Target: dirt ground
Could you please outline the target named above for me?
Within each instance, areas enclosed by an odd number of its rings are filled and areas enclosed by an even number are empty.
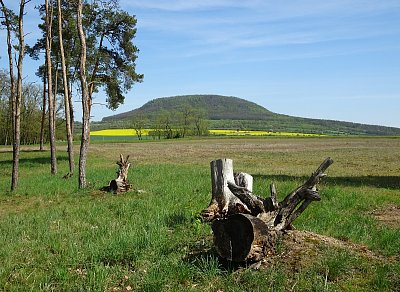
[[[254,268],[259,269],[266,269],[272,266],[278,262],[284,262],[286,267],[292,268],[293,272],[297,272],[303,268],[310,266],[313,262],[317,261],[323,257],[326,252],[324,248],[332,248],[347,251],[355,255],[371,261],[381,263],[394,262],[399,260],[397,256],[388,257],[375,253],[367,248],[366,246],[336,239],[331,237],[320,235],[309,231],[289,230],[283,237],[280,250],[277,251],[271,254],[259,263],[256,263]]]
[[[400,228],[400,206],[393,205],[389,205],[384,208],[382,208],[378,210],[373,211],[372,213],[375,217],[380,223],[392,228]]]

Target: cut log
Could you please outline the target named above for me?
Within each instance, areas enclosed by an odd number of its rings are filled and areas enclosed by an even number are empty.
[[[128,172],[131,164],[128,162],[129,156],[130,155],[127,156],[125,160],[122,154],[120,154],[120,159],[116,164],[120,167],[117,171],[117,178],[110,181],[108,186],[101,188],[101,190],[111,192],[117,193],[126,192],[132,187],[128,180]]]
[[[214,244],[219,255],[224,258],[231,261],[240,262],[248,261],[251,262],[262,260],[270,250],[274,247],[281,232],[274,230],[270,230],[266,224],[262,219],[253,216],[249,214],[236,214],[230,216],[226,219],[217,219],[212,222],[212,228],[214,236]]]
[[[270,187],[270,197],[264,199],[252,193],[253,180],[251,175],[242,173],[235,175],[233,173],[232,160],[226,159],[211,161],[212,198],[208,208],[202,211],[201,215],[204,221],[208,222],[212,221],[212,228],[214,235],[214,243],[217,251],[221,257],[233,261],[259,261],[271,251],[279,238],[285,230],[290,229],[293,222],[309,205],[313,201],[317,201],[321,199],[317,189],[317,185],[321,178],[325,176],[324,171],[333,163],[333,159],[327,158],[303,185],[297,188],[286,196],[283,201],[278,203],[276,189],[274,183]]]

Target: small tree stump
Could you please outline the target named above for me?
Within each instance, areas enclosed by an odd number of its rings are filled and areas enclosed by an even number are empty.
[[[117,178],[110,181],[108,186],[102,188],[101,190],[111,192],[117,193],[126,192],[132,187],[128,180],[128,174],[129,168],[131,164],[128,162],[129,156],[130,155],[127,156],[125,160],[122,154],[120,154],[120,160],[115,163],[119,166],[119,168],[117,172]]]
[[[233,174],[232,160],[228,159],[211,161],[212,198],[208,207],[200,213],[204,222],[212,222],[211,226],[213,231],[215,247],[220,256],[228,260],[239,262],[248,261],[259,261],[273,249],[277,241],[284,231],[291,228],[292,223],[308,206],[311,202],[320,200],[320,196],[316,187],[320,179],[325,176],[324,171],[333,163],[333,159],[327,158],[305,183],[287,195],[283,201],[278,203],[275,185],[271,185],[269,198],[264,199],[252,193],[252,176],[244,173]]]

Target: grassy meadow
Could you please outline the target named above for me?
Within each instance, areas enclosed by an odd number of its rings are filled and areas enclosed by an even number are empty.
[[[69,171],[65,143],[58,146],[58,176],[50,175],[50,153],[37,151],[38,147],[24,147],[21,156],[19,189],[14,193],[9,193],[12,153],[9,148],[0,147],[0,291],[341,291],[397,291],[400,283],[400,138],[263,137],[241,137],[168,140],[121,143],[93,142],[90,147],[87,167],[88,189],[78,190],[77,175],[69,179],[61,178]],[[327,171],[328,176],[320,185],[322,201],[313,203],[294,223],[297,230],[315,233],[320,235],[296,240],[282,241],[271,256],[263,262],[259,270],[250,269],[243,265],[233,264],[220,259],[213,248],[211,228],[198,219],[199,212],[208,206],[211,196],[209,161],[227,157],[234,160],[234,170],[251,173],[254,178],[254,193],[267,197],[270,182],[275,182],[280,199],[306,179],[328,155],[336,162]],[[115,177],[116,163],[120,153],[130,156],[132,165],[128,176],[136,191],[118,195],[98,191]],[[78,145],[76,145],[76,161],[78,161]]]

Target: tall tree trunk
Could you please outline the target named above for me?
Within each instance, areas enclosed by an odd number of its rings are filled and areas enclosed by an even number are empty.
[[[56,148],[55,141],[55,118],[54,103],[54,99],[52,89],[52,73],[51,50],[51,42],[52,38],[51,21],[48,0],[45,0],[46,18],[45,23],[46,21],[46,57],[47,79],[47,85],[48,90],[47,91],[49,102],[49,133],[50,139],[51,161],[51,173],[56,175],[57,171]]]
[[[12,47],[11,38],[11,29],[10,16],[7,9],[4,4],[2,0],[0,0],[1,5],[5,20],[5,23],[7,31],[7,45],[9,62],[10,84],[10,102],[12,110],[12,116],[13,138],[13,165],[11,186],[11,190],[15,190],[17,186],[18,182],[19,156],[19,135],[18,137],[18,141],[16,141],[15,128],[16,130],[16,111],[17,99],[15,89],[15,85],[13,65]],[[20,6],[20,17],[19,21],[20,31],[22,30],[22,25],[21,8]],[[22,1],[20,5],[21,6],[24,4]],[[21,57],[21,52],[19,56]],[[23,34],[22,39],[23,41]],[[21,41],[20,46],[21,48]],[[21,67],[22,69],[22,62]],[[23,6],[22,9],[23,12]]]
[[[47,105],[45,104],[47,103],[46,100],[47,97],[46,92],[46,83],[47,81],[46,74],[44,74],[43,79],[43,90],[42,109],[41,123],[40,140],[40,151],[43,151],[44,149],[44,136],[45,132],[44,125],[45,127],[46,109]]]
[[[18,29],[19,47],[19,51],[17,65],[17,90],[14,103],[14,131],[13,154],[13,164],[12,181],[12,185],[11,189],[14,191],[18,184],[19,165],[20,145],[20,139],[21,117],[21,112],[22,90],[22,75],[24,51],[24,41],[23,20],[24,12],[25,0],[21,0],[20,5],[20,9],[18,19]]]
[[[55,69],[54,83],[53,90],[54,88],[53,99],[53,112],[54,116],[53,123],[54,124],[53,126],[55,133],[55,137],[56,135],[56,122],[57,104],[58,81],[59,77],[58,74],[59,72],[58,67],[59,63],[57,62],[55,62],[54,66],[51,67]],[[52,44],[50,44],[50,53],[52,50]]]
[[[83,30],[82,21],[82,0],[78,0],[77,11],[77,28],[80,42],[81,46],[80,61],[80,71],[79,73],[81,82],[82,102],[83,115],[82,120],[82,133],[80,150],[79,171],[79,188],[85,188],[87,183],[86,180],[86,168],[87,154],[89,145],[90,127],[90,102],[88,90],[88,86],[86,76],[86,38],[85,34]]]
[[[62,75],[63,79],[64,97],[64,103],[65,113],[66,127],[68,147],[69,167],[69,175],[72,175],[74,171],[74,166],[73,143],[73,139],[71,127],[70,106],[69,90],[67,74],[65,56],[64,51],[62,31],[62,19],[61,0],[58,0],[58,27],[59,33],[60,53],[61,57]]]
[[[72,100],[72,83],[69,78],[67,83],[71,85],[68,87],[69,95],[68,93],[69,103],[70,121],[70,126],[72,138],[74,135],[74,112]]]

